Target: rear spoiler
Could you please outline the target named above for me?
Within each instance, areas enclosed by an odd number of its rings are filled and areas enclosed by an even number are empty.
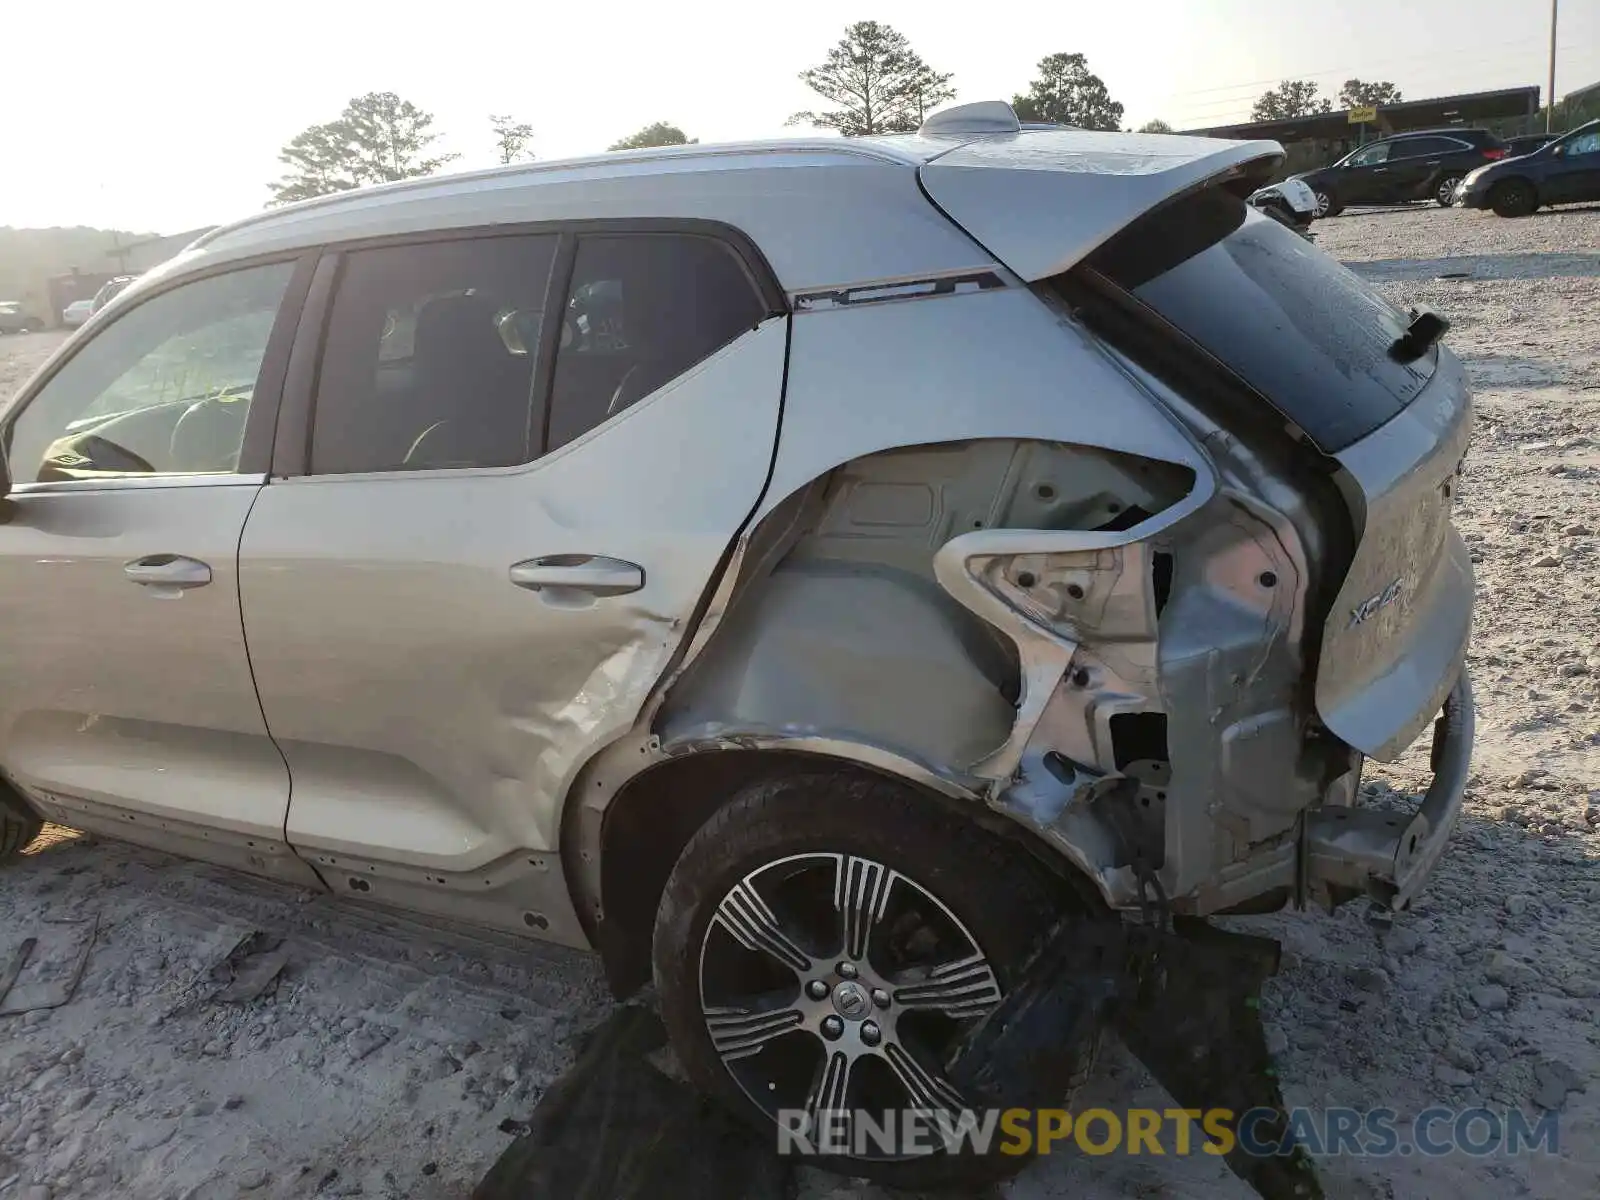
[[[1018,276],[1031,283],[1068,270],[1146,212],[1199,188],[1225,185],[1243,197],[1267,182],[1285,156],[1280,144],[1270,141],[1236,141],[1163,134],[1128,134],[1059,129],[1024,129],[1012,116],[1012,130],[985,112],[989,120],[951,121],[949,129],[924,127],[924,132],[961,141],[919,168],[921,186],[936,206]]]

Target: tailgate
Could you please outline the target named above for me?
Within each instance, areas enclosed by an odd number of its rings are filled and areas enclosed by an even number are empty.
[[[1469,633],[1474,586],[1468,550],[1449,521],[1455,477],[1470,438],[1471,404],[1464,373],[1455,356],[1441,347],[1435,374],[1417,398],[1393,419],[1336,454],[1360,495],[1351,499],[1360,543],[1326,624],[1315,697],[1319,715],[1335,734],[1366,754],[1385,762],[1397,756],[1433,720],[1460,673]]]
[[[1248,173],[1259,184],[1284,155],[1279,144],[1269,141],[1237,141],[1170,135],[1105,133],[1074,130],[1033,130],[973,140],[935,158],[920,167],[919,178],[928,196],[942,211],[1025,281],[1038,281],[1067,270],[1138,217],[1168,200],[1208,182]]]

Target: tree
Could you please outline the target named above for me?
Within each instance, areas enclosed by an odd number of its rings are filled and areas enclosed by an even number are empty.
[[[1139,133],[1149,133],[1170,134],[1175,132],[1168,123],[1158,118],[1148,121],[1138,129]]]
[[[616,151],[697,143],[699,139],[689,139],[681,128],[666,122],[657,121],[607,147],[609,151]]]
[[[489,119],[496,137],[500,163],[507,164],[535,157],[526,148],[532,138],[533,130],[530,124],[517,122],[511,115],[491,115]]]
[[[391,92],[374,92],[350,100],[337,120],[309,127],[293,138],[278,154],[291,172],[269,186],[273,193],[271,203],[278,204],[384,182],[429,175],[459,156],[451,154],[424,157],[424,152],[439,136],[431,131],[433,116]]]
[[[801,72],[800,81],[836,106],[829,110],[796,112],[788,124],[804,123],[834,129],[846,137],[912,131],[919,127],[928,112],[956,96],[949,73],[934,72],[912,49],[907,39],[891,27],[874,21],[862,21],[847,27],[843,38],[828,53],[825,63]]]
[[[1285,80],[1277,87],[1263,94],[1256,102],[1252,110],[1252,121],[1283,120],[1329,112],[1332,106],[1328,99],[1319,97],[1318,84],[1309,80]]]
[[[1028,93],[1013,98],[1013,106],[1020,120],[1068,125],[1085,129],[1114,131],[1119,129],[1125,106],[1112,100],[1103,81],[1088,70],[1084,54],[1079,53],[1056,53],[1041,59],[1038,65],[1038,77],[1030,84]]]
[[[1390,81],[1368,82],[1351,78],[1344,83],[1339,93],[1338,101],[1341,107],[1347,109],[1371,106],[1382,106],[1400,103],[1402,99],[1401,93]]]

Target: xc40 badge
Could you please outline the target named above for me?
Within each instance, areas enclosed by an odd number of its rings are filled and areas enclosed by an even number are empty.
[[[1364,623],[1376,613],[1398,599],[1402,590],[1402,578],[1397,578],[1381,591],[1369,597],[1352,609],[1348,628],[1353,628]]]

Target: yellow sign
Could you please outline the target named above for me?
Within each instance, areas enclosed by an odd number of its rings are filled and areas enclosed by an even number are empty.
[[[1374,106],[1365,106],[1363,107],[1356,107],[1349,110],[1347,119],[1350,124],[1358,124],[1376,122],[1378,109]]]

